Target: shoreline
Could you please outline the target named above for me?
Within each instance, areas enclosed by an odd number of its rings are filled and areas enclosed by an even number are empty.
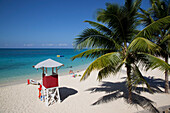
[[[19,80],[9,83],[5,83],[7,84],[2,83],[0,84],[0,88],[3,87],[11,86],[16,85],[23,84],[27,84],[27,79],[21,79],[23,80]],[[41,76],[38,78],[28,78],[31,79],[38,81],[41,81]],[[78,70],[75,72],[76,73],[80,73],[85,71],[85,69],[83,70],[79,70],[81,71]],[[66,75],[62,75],[60,76],[59,74],[59,77],[68,76],[72,76],[68,74],[64,74]],[[79,72],[76,72],[78,71],[79,71]],[[25,81],[24,82],[24,80],[25,80]]]
[[[91,59],[85,60],[85,58],[79,59],[77,59],[73,61],[70,58],[73,56],[78,54],[82,51],[84,51],[85,50],[77,51],[73,50],[75,49],[62,49],[64,48],[57,49],[53,49],[48,48],[44,49],[2,49],[0,52],[1,53],[0,58],[1,56],[0,63],[1,63],[0,70],[0,86],[5,86],[9,84],[13,84],[24,83],[26,82],[26,79],[35,79],[37,80],[41,78],[42,69],[38,69],[38,71],[32,67],[34,65],[49,58],[50,58],[65,65],[65,66],[60,68],[59,73],[61,75],[67,75],[69,72],[69,70],[74,70],[76,71],[81,69],[81,70],[86,68],[88,64],[92,62],[92,60]],[[57,57],[57,55],[62,55],[65,57]],[[51,72],[50,68],[49,71],[50,72]]]
[[[24,84],[25,83],[26,84],[27,83],[27,79],[32,79],[38,81],[42,80],[41,79],[42,73],[40,74],[35,74],[30,76],[30,78],[24,78],[24,76],[13,79],[11,79],[7,81],[9,83],[0,83],[0,87],[10,86],[13,85],[20,84]],[[62,71],[67,70],[68,70],[68,74],[65,73],[67,72],[63,72],[66,74],[62,74],[62,72],[60,73],[59,71],[59,76],[68,76],[69,74],[69,70],[72,70],[76,73],[86,70],[86,69],[89,64],[83,64],[85,65],[81,65],[73,68],[70,68],[62,70]]]

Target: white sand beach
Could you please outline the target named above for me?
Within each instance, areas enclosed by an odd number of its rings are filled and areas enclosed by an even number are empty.
[[[116,76],[111,76],[108,78],[104,79],[100,82],[96,80],[97,75],[97,71],[92,71],[91,76],[84,81],[80,82],[80,77],[73,78],[69,75],[65,76],[60,76],[60,92],[62,103],[55,103],[47,107],[44,102],[41,101],[38,97],[38,85],[17,84],[8,86],[0,87],[0,113],[131,113],[141,111],[144,109],[138,105],[131,105],[127,103],[125,97],[117,97],[112,93],[120,92],[120,95],[124,93],[125,85],[124,79],[125,81],[126,74],[124,70]],[[157,108],[163,106],[170,105],[170,94],[162,93],[157,90],[164,91],[161,85],[164,78],[164,74],[158,70],[154,70],[143,74],[147,77],[147,79],[151,81],[151,86],[156,90],[154,94],[149,93],[140,89],[139,88],[140,95],[154,102],[154,106]],[[83,72],[79,72],[82,76]]]

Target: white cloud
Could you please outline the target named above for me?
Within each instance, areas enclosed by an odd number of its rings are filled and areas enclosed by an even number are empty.
[[[52,43],[48,44],[41,44],[41,46],[49,47],[54,46],[56,45],[54,44],[50,44]]]
[[[48,44],[41,44],[41,46],[46,47],[67,47],[69,45],[65,43],[54,44],[50,43]]]
[[[25,47],[30,47],[34,45],[35,44],[24,44]]]
[[[56,44],[61,47],[65,47],[69,45],[65,43],[59,43],[61,44]]]

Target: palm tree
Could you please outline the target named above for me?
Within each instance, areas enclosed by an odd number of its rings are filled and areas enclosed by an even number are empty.
[[[140,21],[141,22],[146,26],[147,26],[157,20],[165,17],[170,15],[170,1],[164,0],[150,0],[150,2],[152,6],[148,11],[146,11],[142,9],[141,10],[142,13],[139,13],[139,17],[141,18]],[[149,40],[151,40],[162,48],[162,50],[161,52],[156,55],[158,55],[164,58],[166,63],[168,63],[168,61],[170,53],[169,43],[170,39],[169,35],[170,31],[170,23],[169,23],[167,24],[166,24],[160,27],[160,28],[156,33],[155,31],[152,35],[153,37]],[[169,89],[168,76],[168,70],[165,70],[165,93],[169,93]]]
[[[150,53],[154,53],[159,49],[155,49],[157,45],[144,38],[141,37],[134,40],[133,39],[135,35],[138,31],[135,29],[137,25],[136,18],[137,20],[137,12],[141,2],[141,0],[137,0],[133,3],[132,0],[126,0],[125,5],[121,7],[115,4],[106,4],[106,10],[101,8],[98,12],[97,21],[104,23],[102,24],[90,21],[84,21],[96,28],[85,29],[78,38],[74,39],[76,40],[74,44],[76,48],[80,49],[87,48],[91,48],[91,49],[83,52],[73,57],[72,60],[83,57],[90,58],[97,58],[86,70],[82,76],[81,80],[85,80],[90,74],[92,70],[96,69],[99,70],[98,76],[98,80],[102,80],[103,78],[108,77],[110,73],[115,74],[120,71],[121,67],[125,65],[127,72],[127,82],[129,95],[128,100],[131,104],[131,98],[132,86],[136,86],[140,82],[145,83],[150,90],[149,86],[142,75],[138,67],[138,62],[141,61],[145,67],[150,68],[155,68],[161,66],[161,69],[169,68],[169,66],[163,61],[149,54],[143,53],[144,52]],[[162,67],[161,64],[165,64]]]

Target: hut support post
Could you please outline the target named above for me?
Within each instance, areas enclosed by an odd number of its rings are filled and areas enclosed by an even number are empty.
[[[56,74],[58,74],[58,70],[56,66]]]
[[[54,67],[52,67],[52,76],[54,73]]]
[[[47,66],[46,68],[46,75],[47,73]]]

